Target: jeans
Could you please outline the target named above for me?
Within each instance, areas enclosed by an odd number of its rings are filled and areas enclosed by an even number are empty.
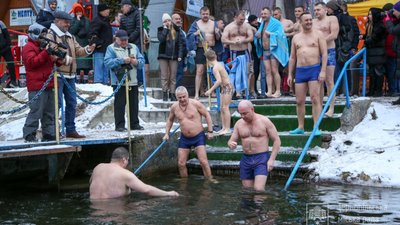
[[[397,64],[397,60],[396,57],[388,57],[387,56],[385,65],[387,77],[388,79],[389,93],[391,94],[398,93],[400,92],[399,81],[399,80],[395,78]]]
[[[97,52],[96,51],[93,55],[93,59],[94,77],[94,83],[101,83],[107,85],[110,83],[110,76],[109,71],[105,66],[104,61],[105,53]]]
[[[58,99],[59,101],[59,108],[61,108],[61,103],[63,100],[63,96],[65,100],[65,121],[66,133],[69,134],[76,132],[76,128],[74,120],[76,115],[76,108],[77,104],[76,95],[75,78],[65,78],[66,82],[68,82],[69,86],[75,91],[73,92],[70,91],[65,84],[63,79],[59,79]]]
[[[184,60],[182,60],[178,62],[178,66],[176,76],[176,87],[178,87],[182,85],[182,82],[184,74],[184,70],[185,64]]]

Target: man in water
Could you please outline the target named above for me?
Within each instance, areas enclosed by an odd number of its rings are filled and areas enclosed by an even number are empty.
[[[268,174],[273,168],[275,160],[280,148],[281,141],[276,128],[272,122],[267,117],[254,112],[254,107],[251,102],[247,100],[242,100],[238,106],[238,111],[242,118],[235,124],[233,133],[228,142],[229,149],[235,149],[237,146],[237,142],[239,138],[241,139],[243,151],[243,155],[240,164],[240,177],[243,187],[248,188],[254,188],[255,191],[264,191]],[[269,155],[268,144],[270,138],[273,142],[272,151]]]
[[[295,81],[298,123],[298,127],[294,130],[290,131],[290,134],[304,134],[305,102],[307,91],[309,91],[312,103],[312,117],[313,115],[314,125],[317,121],[322,108],[321,101],[319,95],[321,83],[325,80],[327,63],[327,43],[321,32],[315,29],[312,29],[313,21],[310,13],[303,13],[300,17],[300,23],[302,27],[301,32],[295,35],[292,41],[291,54],[289,64],[288,84],[292,85],[295,66],[296,66],[296,79]],[[321,135],[319,129],[316,135]]]
[[[186,165],[191,147],[195,148],[197,156],[203,171],[204,176],[209,179],[212,179],[211,170],[208,161],[205,146],[206,147],[204,129],[201,120],[203,115],[207,121],[208,129],[207,136],[210,140],[213,136],[213,126],[211,116],[203,104],[197,100],[193,99],[189,99],[188,91],[184,86],[180,86],[175,90],[175,94],[178,101],[171,106],[169,116],[166,125],[166,133],[163,139],[168,141],[169,137],[169,132],[176,117],[180,125],[181,135],[179,142],[178,155],[178,164],[180,176],[184,178],[188,177]]]
[[[122,147],[118,147],[113,151],[110,163],[101,163],[94,168],[90,181],[90,199],[105,199],[116,198],[128,195],[131,193],[131,189],[137,192],[145,193],[150,196],[180,196],[176,191],[165,191],[144,183],[139,179],[130,171],[126,169],[129,162],[129,154],[126,148]]]

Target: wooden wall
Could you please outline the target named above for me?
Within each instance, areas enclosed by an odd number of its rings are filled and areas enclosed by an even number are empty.
[[[26,32],[28,28],[28,26],[18,26],[10,27],[10,9],[21,8],[33,8],[32,4],[31,6],[31,1],[27,0],[2,0],[1,3],[0,17],[7,27],[11,29],[23,32]]]

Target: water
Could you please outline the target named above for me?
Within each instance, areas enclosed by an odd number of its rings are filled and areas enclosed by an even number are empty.
[[[308,224],[314,224],[319,219],[326,223],[329,218],[329,224],[400,224],[400,190],[354,186],[326,185],[293,184],[288,192],[281,192],[285,181],[278,181],[271,179],[267,182],[267,192],[262,194],[253,193],[242,189],[241,184],[238,177],[218,177],[219,184],[211,183],[203,180],[201,176],[193,175],[186,181],[179,179],[176,174],[146,180],[148,183],[167,190],[176,190],[182,195],[178,198],[154,198],[135,193],[126,198],[91,202],[87,190],[55,192],[43,191],[35,191],[25,188],[0,188],[0,224],[113,224],[215,224],[219,225],[228,224],[305,224],[308,217]]]

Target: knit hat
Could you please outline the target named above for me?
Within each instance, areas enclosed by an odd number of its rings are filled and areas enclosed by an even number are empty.
[[[340,9],[340,6],[337,1],[333,0],[332,0],[328,2],[327,1],[326,6],[334,11],[336,11]]]
[[[165,22],[167,20],[172,20],[172,19],[169,14],[165,13],[164,13],[162,17],[162,22]]]
[[[388,11],[392,9],[393,9],[393,4],[392,3],[389,3],[385,4],[382,8],[384,11]]]
[[[57,0],[48,0],[48,5],[55,3],[58,4]]]
[[[395,4],[394,3],[393,9],[397,11],[400,11],[400,1],[398,2]]]
[[[254,15],[249,15],[247,19],[248,21],[248,23],[252,23],[254,21],[258,19],[258,17]]]
[[[128,5],[134,6],[133,5],[131,0],[121,0],[120,6],[121,5],[122,6],[127,4]]]
[[[30,25],[28,29],[28,37],[35,41],[39,39],[40,34],[44,32],[47,32],[47,28],[46,28],[43,26],[37,23],[33,23],[35,24]]]
[[[85,11],[82,5],[78,3],[74,3],[71,10],[70,9],[69,14],[74,13],[76,15],[77,12],[82,12],[85,16]]]
[[[99,12],[109,9],[108,5],[102,3],[100,4],[99,4],[97,8],[98,9],[98,13]]]

